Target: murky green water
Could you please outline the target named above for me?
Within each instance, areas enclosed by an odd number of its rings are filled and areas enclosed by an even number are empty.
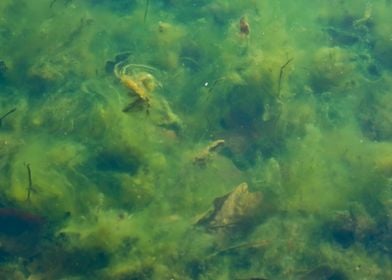
[[[137,0],[133,1],[85,0],[2,0],[0,8],[0,279],[112,279],[117,280],[168,279],[227,279],[232,280],[271,279],[392,279],[392,2],[388,0],[293,1],[231,0]]]

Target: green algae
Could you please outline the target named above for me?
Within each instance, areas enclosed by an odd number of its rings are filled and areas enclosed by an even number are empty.
[[[40,231],[13,237],[3,233],[12,229],[17,219],[6,211],[0,212],[1,220],[10,222],[0,225],[0,275],[5,279],[367,279],[392,279],[391,261],[392,199],[391,86],[390,1],[277,1],[110,1],[7,1],[0,2],[0,117],[16,107],[15,111],[2,120],[0,132],[0,207],[24,214],[20,221],[29,224],[34,216],[45,221]],[[218,232],[198,226],[197,222],[214,204],[214,200],[231,192],[245,181],[251,192],[263,194],[255,218],[233,227],[244,227],[233,234],[231,225],[223,225]],[[159,85],[153,89],[137,70],[115,75],[114,70],[117,63],[143,66]],[[148,96],[149,110],[123,110],[138,93],[137,86],[142,87]],[[223,147],[209,155],[204,165],[195,164],[195,159],[216,139],[224,139]],[[249,34],[240,31],[241,17],[249,24]],[[31,168],[32,182],[30,187],[25,164]]]

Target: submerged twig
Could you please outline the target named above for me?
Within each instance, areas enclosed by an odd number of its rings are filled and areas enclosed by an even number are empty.
[[[12,113],[16,111],[16,108],[14,108],[12,109],[6,113],[2,116],[0,118],[0,127],[2,124],[3,119]]]
[[[212,92],[218,83],[226,79],[226,77],[221,77],[217,79],[213,81],[213,82],[208,91],[208,94]]]
[[[281,85],[282,80],[283,76],[283,72],[284,70],[293,59],[294,58],[290,58],[285,64],[280,67],[280,70],[278,84],[278,96],[280,95]]]
[[[150,1],[151,0],[146,0],[145,11],[144,15],[144,19],[143,20],[145,24],[147,17],[149,9]]]
[[[26,169],[27,167],[28,181],[27,196],[26,200],[29,202],[30,202],[31,192],[34,191],[32,180],[32,174],[31,170],[30,165],[28,162],[26,165],[25,163]]]
[[[235,245],[225,248],[219,250],[209,255],[207,258],[211,258],[219,255],[234,251],[242,249],[257,248],[262,248],[266,247],[269,243],[269,241],[267,240],[259,240],[257,241],[243,243]]]
[[[225,80],[227,78],[225,77],[221,77],[217,79],[212,82],[210,86],[208,82],[207,81],[204,85],[204,87],[208,87],[209,85],[209,90],[208,88],[207,92],[206,96],[202,102],[207,102],[211,96],[211,94],[215,88],[220,82]]]

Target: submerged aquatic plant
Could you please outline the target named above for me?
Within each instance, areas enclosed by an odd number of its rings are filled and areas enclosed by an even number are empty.
[[[365,275],[370,279],[392,279],[390,255],[391,249],[391,159],[390,90],[391,48],[388,42],[390,25],[387,4],[372,3],[374,14],[353,0],[341,1],[332,9],[329,3],[302,1],[264,1],[92,0],[85,1],[51,0],[23,1],[23,9],[11,0],[2,0],[0,6],[2,21],[0,67],[0,98],[2,127],[0,142],[0,205],[12,205],[12,210],[0,209],[0,279],[15,279],[2,274],[3,265],[26,264],[23,278],[165,279],[357,279]],[[20,259],[15,244],[26,237],[38,242],[42,232],[41,256]],[[24,208],[27,188],[28,207],[48,216],[48,226]],[[149,110],[149,115],[137,114],[137,110]],[[348,201],[355,201],[358,207],[348,207]],[[35,238],[28,233],[40,228]],[[159,20],[154,9],[160,7]],[[198,213],[206,213],[195,222]]]

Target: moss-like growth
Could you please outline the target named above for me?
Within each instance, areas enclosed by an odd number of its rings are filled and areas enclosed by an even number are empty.
[[[304,1],[235,1],[223,0],[201,1],[78,1],[56,0],[19,1],[3,0],[0,4],[0,91],[0,206],[14,211],[0,211],[0,235],[0,278],[9,279],[265,279],[391,279],[391,214],[391,93],[389,32],[391,4],[387,1],[346,0],[335,4]],[[245,187],[233,188],[244,182],[249,183],[249,192]],[[202,215],[210,207],[214,209],[211,215]]]

